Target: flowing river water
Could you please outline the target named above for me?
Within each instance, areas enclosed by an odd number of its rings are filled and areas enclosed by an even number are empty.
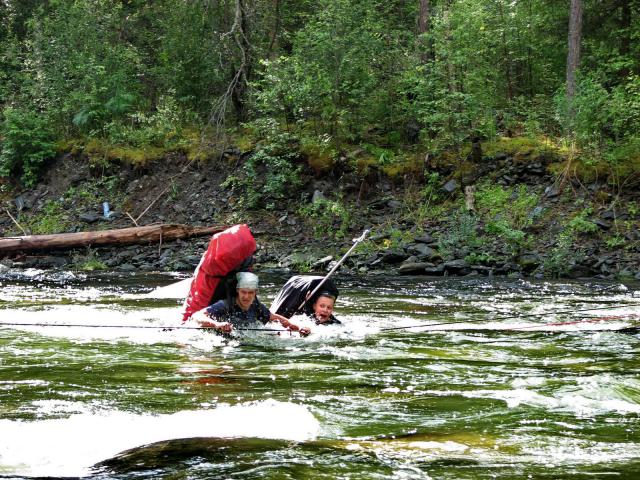
[[[179,300],[161,288],[156,296],[153,289],[181,280],[172,275],[118,276],[25,271],[0,278],[0,468],[0,478],[77,477],[104,479],[186,478],[281,479],[547,479],[640,478],[640,334],[632,328],[621,332],[616,329],[637,325],[640,302],[634,284],[553,282],[478,278],[337,278],[341,293],[335,312],[344,325],[313,328],[312,336],[303,339],[271,331],[246,331],[231,340],[198,330],[162,328],[179,326]],[[259,298],[268,305],[287,277],[264,274]]]

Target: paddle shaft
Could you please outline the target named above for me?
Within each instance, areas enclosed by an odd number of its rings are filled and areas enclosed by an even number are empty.
[[[301,304],[296,311],[302,310],[307,301],[315,295],[326,281],[339,267],[351,253],[355,249],[358,244],[364,240],[366,236],[370,231],[369,229],[366,229],[359,238],[354,239],[354,243],[351,247],[343,256],[333,267],[314,289],[305,299]]]

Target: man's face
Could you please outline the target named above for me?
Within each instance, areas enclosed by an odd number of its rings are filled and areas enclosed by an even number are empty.
[[[243,311],[247,311],[255,299],[257,291],[253,289],[249,289],[239,288],[237,291],[236,303]]]

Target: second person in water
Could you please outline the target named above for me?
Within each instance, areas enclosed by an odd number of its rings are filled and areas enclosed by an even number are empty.
[[[288,318],[299,315],[304,315],[310,319],[317,325],[333,325],[342,323],[333,316],[335,303],[339,293],[334,283],[329,278],[318,276],[302,276],[298,275],[290,278],[283,286],[276,296],[271,306],[271,311]]]
[[[328,291],[322,291],[312,305],[312,312],[310,316],[318,325],[341,324],[339,320],[333,316],[333,312],[336,299],[335,295]]]

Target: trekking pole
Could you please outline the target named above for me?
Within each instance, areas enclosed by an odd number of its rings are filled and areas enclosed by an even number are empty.
[[[337,263],[333,267],[327,274],[319,283],[315,288],[305,299],[301,304],[296,311],[301,310],[309,299],[313,297],[319,290],[326,281],[338,268],[352,252],[358,244],[362,242],[370,231],[369,229],[365,229],[361,236],[357,238],[353,239],[354,244],[351,247]]]

